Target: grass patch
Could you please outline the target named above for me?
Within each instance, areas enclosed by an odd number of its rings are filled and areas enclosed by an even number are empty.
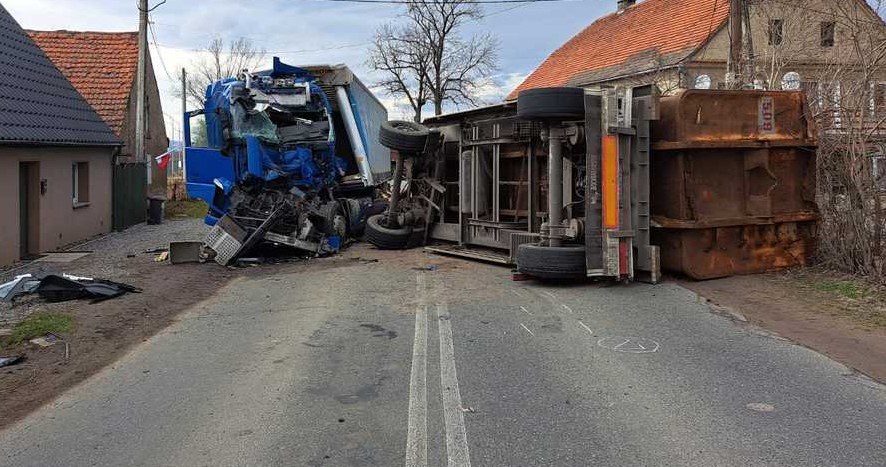
[[[189,199],[187,200],[173,200],[165,202],[165,218],[204,218],[208,211],[208,205],[202,200],[198,200]]]
[[[43,336],[49,333],[62,333],[70,330],[73,326],[73,320],[72,316],[55,313],[38,313],[27,318],[14,327],[11,335],[7,337],[3,343],[3,347],[15,347],[33,338]]]
[[[823,280],[814,282],[812,286],[817,290],[841,296],[842,297],[856,300],[864,297],[868,290],[863,286],[851,281]]]

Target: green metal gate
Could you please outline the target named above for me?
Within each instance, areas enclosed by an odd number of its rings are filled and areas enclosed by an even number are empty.
[[[133,225],[146,221],[146,195],[147,171],[145,163],[114,164],[113,183],[113,227],[115,231],[123,230]]]

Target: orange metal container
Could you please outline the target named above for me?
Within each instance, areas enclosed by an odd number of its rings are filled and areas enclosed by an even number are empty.
[[[815,138],[813,127],[806,119],[805,95],[797,92],[727,91],[689,90],[661,99],[661,118],[654,123],[651,186],[652,196],[653,242],[661,247],[662,268],[684,273],[695,280],[766,271],[805,264],[813,251],[817,216],[815,201]]]

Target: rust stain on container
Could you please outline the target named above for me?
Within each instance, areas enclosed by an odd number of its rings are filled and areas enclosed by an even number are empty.
[[[681,272],[696,280],[767,271],[806,264],[814,246],[817,211],[814,199],[815,179],[815,133],[806,118],[805,96],[798,92],[716,91],[689,90],[661,100],[661,120],[656,121],[653,133],[652,186],[653,241],[661,247],[662,267]]]

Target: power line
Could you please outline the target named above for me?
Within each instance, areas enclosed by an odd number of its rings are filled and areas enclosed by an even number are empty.
[[[326,51],[358,47],[362,47],[371,44],[368,42],[362,42],[364,43],[352,44],[347,44],[343,45],[320,48],[314,49],[308,49],[285,51],[265,51],[265,53],[274,54],[285,54],[306,53]]]
[[[527,6],[529,3],[521,3],[514,6],[508,7],[482,15],[479,19],[484,19],[488,17],[496,15],[510,11]],[[533,2],[528,2],[531,3]]]
[[[149,19],[148,24],[148,28],[159,59],[164,72],[169,80],[175,80],[168,71],[157,41],[155,32],[152,24]]]
[[[579,0],[436,0],[438,1],[430,0],[317,0],[335,3],[359,3],[382,4],[403,4],[401,5],[418,4],[449,3],[454,4],[515,4],[538,3],[564,2],[571,1],[581,1]]]

